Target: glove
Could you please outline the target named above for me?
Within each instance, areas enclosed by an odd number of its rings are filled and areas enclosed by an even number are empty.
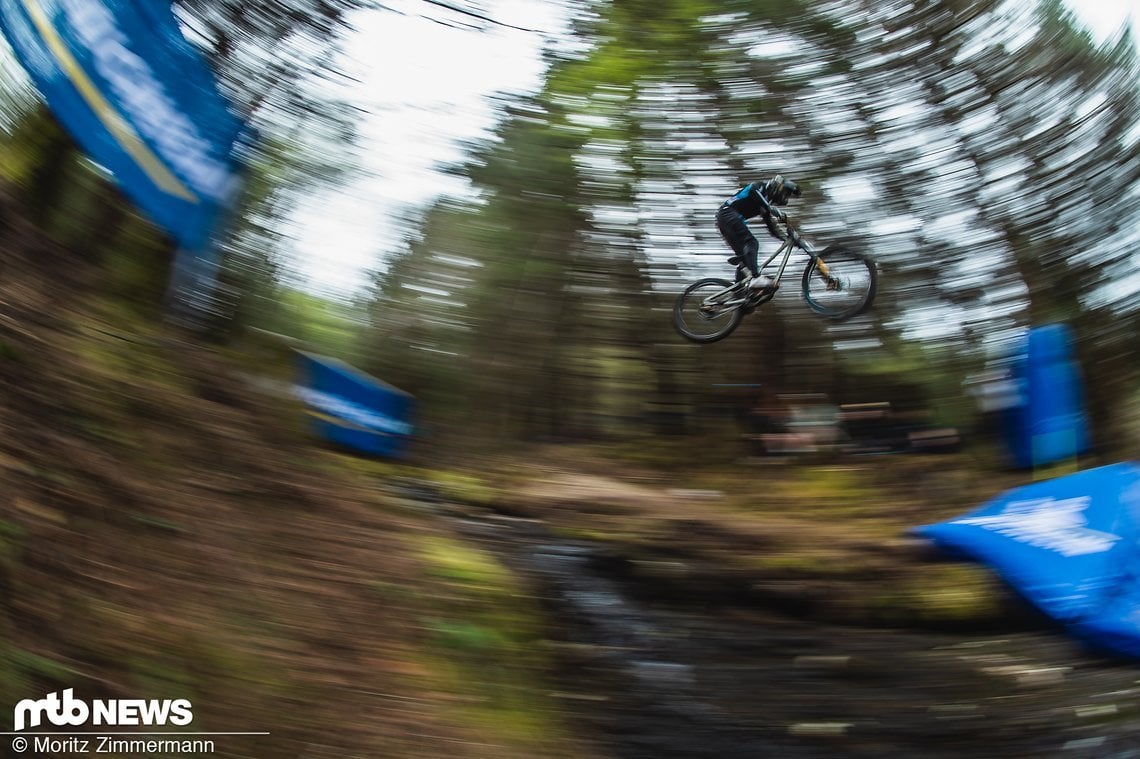
[[[786,215],[781,211],[773,207],[770,214],[764,214],[763,219],[769,232],[773,237],[782,241],[787,239],[787,235],[781,227],[777,226],[777,222],[782,222],[786,221]]]

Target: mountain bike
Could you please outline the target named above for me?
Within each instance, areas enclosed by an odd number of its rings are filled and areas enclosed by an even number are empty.
[[[832,245],[819,252],[805,239],[781,211],[776,219],[787,229],[782,245],[760,266],[760,275],[782,255],[771,285],[761,290],[750,290],[743,265],[737,267],[735,282],[720,278],[705,278],[690,284],[677,298],[673,308],[673,324],[683,337],[698,343],[712,343],[727,337],[738,327],[745,316],[775,296],[794,249],[801,249],[809,258],[801,279],[802,297],[812,311],[833,321],[843,321],[864,312],[873,302],[877,286],[877,267],[871,259],[847,245]]]

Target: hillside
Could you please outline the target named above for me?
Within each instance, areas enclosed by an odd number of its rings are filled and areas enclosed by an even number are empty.
[[[191,699],[196,731],[270,732],[268,736],[220,736],[214,753],[227,756],[285,757],[404,756],[536,756],[565,753],[557,726],[548,723],[540,686],[529,679],[544,668],[532,655],[515,656],[512,672],[486,686],[480,662],[452,644],[452,628],[470,618],[509,618],[511,630],[496,644],[507,654],[538,632],[532,610],[514,594],[513,581],[490,557],[464,547],[418,512],[387,500],[373,479],[353,476],[339,458],[310,444],[296,408],[249,391],[225,356],[165,326],[142,322],[100,295],[96,268],[36,233],[8,202],[0,202],[0,517],[0,714],[9,728],[15,702],[72,687],[82,699]]]

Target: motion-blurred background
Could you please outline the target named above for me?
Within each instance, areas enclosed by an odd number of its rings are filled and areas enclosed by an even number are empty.
[[[270,730],[264,741],[226,741],[219,754],[241,756],[725,756],[733,744],[748,756],[920,756],[937,743],[951,756],[1131,755],[1134,672],[1095,665],[1050,637],[1016,638],[1035,625],[982,570],[920,562],[902,536],[909,527],[969,509],[1003,488],[1048,475],[1012,454],[1008,410],[1019,404],[1016,368],[1029,329],[1062,328],[1086,446],[1045,462],[1064,471],[1134,458],[1140,450],[1140,70],[1128,6],[1056,0],[391,0],[188,0],[174,4],[179,23],[254,138],[240,144],[244,183],[218,229],[218,285],[192,293],[193,320],[171,319],[177,244],[143,215],[55,119],[7,48],[0,48],[0,656],[0,716],[13,702],[74,686],[87,698],[193,697],[197,723],[214,730]],[[874,307],[841,325],[814,317],[798,297],[798,276],[725,342],[694,346],[673,332],[669,309],[686,282],[732,272],[713,220],[717,206],[743,184],[781,173],[804,188],[786,210],[813,242],[857,244],[880,265]],[[414,400],[414,439],[400,462],[318,451],[283,393],[294,380],[296,348],[357,367]],[[883,623],[907,629],[906,637],[878,639],[849,631]],[[778,244],[759,230],[762,253]]]
[[[235,335],[250,326],[299,337],[420,397],[426,422],[522,439],[691,429],[708,423],[698,407],[726,386],[762,388],[765,394],[821,393],[835,403],[892,402],[923,406],[943,424],[968,428],[978,408],[968,391],[1030,326],[1062,321],[1074,329],[1100,444],[1127,445],[1135,378],[1138,122],[1135,40],[1128,28],[1094,35],[1069,4],[1058,2],[871,3],[396,3],[237,4],[191,1],[177,7],[188,37],[206,52],[227,94],[258,131],[246,187],[224,236],[225,286],[214,307],[218,328]],[[684,281],[729,270],[712,219],[716,206],[740,184],[777,173],[794,177],[806,190],[791,212],[817,242],[855,241],[879,260],[883,281],[874,310],[852,323],[831,327],[811,318],[788,291],[726,345],[695,350],[670,332],[666,308]],[[3,118],[6,178],[48,227],[108,260],[108,283],[143,304],[156,304],[168,257],[151,251],[162,246],[58,132],[14,67],[5,66]],[[491,93],[475,72],[514,91]]]

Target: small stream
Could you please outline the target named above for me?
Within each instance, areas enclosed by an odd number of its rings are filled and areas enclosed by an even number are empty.
[[[560,539],[537,521],[486,511],[455,512],[435,506],[465,539],[475,541],[534,583],[544,598],[560,652],[556,686],[571,719],[611,756],[626,759],[667,759],[687,757],[871,758],[1062,757],[1069,759],[1140,759],[1140,667],[1095,658],[1059,634],[1048,630],[958,634],[832,626],[790,617],[786,613],[710,591],[707,598],[679,597],[636,577],[622,558],[591,542]]]

